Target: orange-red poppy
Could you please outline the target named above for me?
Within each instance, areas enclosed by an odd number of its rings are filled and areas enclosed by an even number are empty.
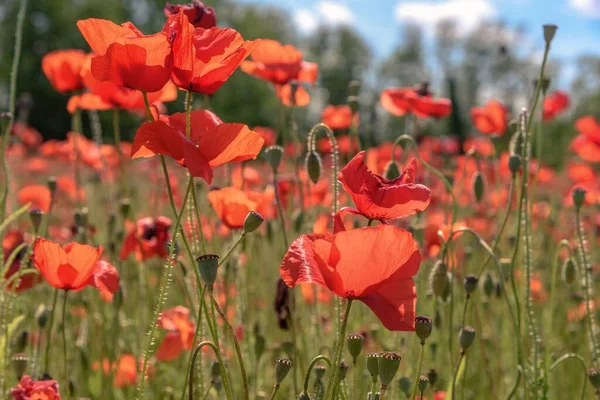
[[[130,226],[122,246],[120,256],[121,260],[127,259],[130,254],[134,253],[138,261],[146,260],[157,256],[161,258],[166,258],[168,253],[167,244],[170,239],[169,230],[172,224],[172,220],[164,216],[160,216],[155,219],[150,217],[138,219],[134,226]]]
[[[119,289],[119,282],[120,280],[118,272],[114,266],[108,262],[100,260],[102,261],[97,261],[94,267],[93,272],[88,281],[88,285],[97,288],[105,301],[111,301],[114,295]]]
[[[429,204],[431,196],[430,190],[423,185],[415,183],[416,175],[416,160],[412,158],[400,176],[392,180],[388,180],[372,172],[364,162],[365,152],[361,151],[342,170],[337,178],[356,205],[357,212],[372,220],[385,220],[405,217],[424,210]]]
[[[52,199],[52,195],[49,189],[46,185],[30,184],[20,189],[17,195],[18,202],[22,205],[29,203],[31,203],[31,208],[35,208],[39,209],[45,213],[49,211]]]
[[[172,4],[169,2],[166,3],[164,9],[165,16],[168,18],[179,13],[181,10],[186,15],[189,21],[194,27],[199,28],[209,29],[216,26],[216,17],[214,9],[211,7],[207,7],[201,0],[193,0],[192,3],[186,4]]]
[[[163,31],[171,41],[173,52],[173,66],[172,79],[177,86],[185,90],[205,94],[214,94],[233,73],[244,59],[260,44],[261,40],[245,41],[239,33],[233,29],[223,29],[216,27],[208,29],[194,27],[182,8],[177,14],[170,16],[164,27]]]
[[[575,125],[580,134],[573,139],[570,145],[571,150],[575,151],[580,157],[586,161],[596,163],[600,162],[600,124],[591,116],[586,116],[576,120]]]
[[[46,77],[52,85],[58,92],[63,93],[79,90],[83,88],[83,83],[81,73],[85,58],[85,51],[74,49],[55,51],[45,54],[42,59],[42,69]]]
[[[383,90],[380,97],[380,102],[383,108],[395,116],[402,116],[408,113],[411,113],[420,118],[430,118],[428,117],[442,118],[448,116],[452,110],[452,104],[449,99],[441,98],[433,98],[426,89],[404,88],[391,88]]]
[[[173,56],[170,43],[165,33],[161,32],[151,35],[144,35],[130,22],[119,25],[107,20],[90,18],[78,21],[77,26],[95,54],[91,62],[91,71],[94,77],[100,81],[108,81],[127,88],[147,92],[157,92],[165,85],[170,78],[173,65]]]
[[[490,100],[484,107],[475,107],[471,108],[471,116],[474,126],[482,133],[490,135],[492,134],[502,136],[506,130],[508,111],[498,100]]]
[[[13,124],[11,131],[11,136],[18,138],[21,143],[28,148],[32,149],[36,148],[43,142],[43,138],[40,132],[25,123],[16,120]]]
[[[158,360],[165,361],[171,361],[178,358],[184,350],[191,350],[193,343],[195,328],[194,324],[190,320],[190,311],[186,307],[180,306],[163,311],[158,322],[159,327],[168,331],[157,350],[156,356]]]
[[[570,105],[570,101],[569,97],[565,91],[558,90],[553,93],[547,96],[544,101],[543,106],[543,120],[551,120],[557,115],[565,110]]]
[[[224,123],[212,112],[205,110],[196,110],[191,112],[190,137],[185,136],[186,118],[186,113],[177,113],[167,117],[161,117],[158,121],[143,123],[136,132],[131,151],[131,158],[151,157],[158,154],[168,155],[174,159],[182,166],[186,167],[192,176],[200,177],[210,184],[213,177],[213,167],[230,162],[242,161],[256,158],[262,147],[264,141],[257,133],[252,131],[245,125],[237,123]]]
[[[14,400],[59,400],[61,399],[58,382],[52,379],[35,381],[29,375],[23,375],[17,385],[11,389],[11,394]]]
[[[284,45],[274,40],[267,40],[263,39],[260,44],[253,51],[251,57],[252,61],[244,61],[241,65],[241,69],[245,72],[270,82],[275,85],[277,94],[284,105],[291,105],[291,87],[290,82],[295,81],[300,82],[315,83],[318,75],[318,68],[317,64],[303,61],[303,54],[292,45]],[[308,93],[302,86],[298,86],[295,95],[295,105],[300,106],[307,105],[310,101],[310,97]]]
[[[358,121],[358,115],[357,113],[353,119],[352,111],[350,107],[346,105],[342,105],[338,106],[331,105],[326,107],[321,116],[322,122],[328,126],[332,129],[336,130],[347,129],[353,124],[357,125]]]
[[[269,127],[256,126],[252,129],[261,136],[264,140],[264,146],[267,147],[275,144],[276,142],[277,133],[274,129]]]
[[[217,215],[224,225],[231,229],[242,228],[247,214],[251,211],[256,211],[265,219],[273,218],[274,214],[273,202],[274,200],[274,190],[270,188],[263,192],[259,192],[247,190],[243,190],[233,187],[224,187],[226,188],[212,190],[206,195]]]
[[[103,247],[94,247],[74,242],[69,243],[63,246],[43,238],[38,238],[33,247],[33,251],[32,260],[35,267],[44,277],[49,284],[58,289],[71,290],[79,290],[88,285],[90,277],[94,274],[96,263],[99,259],[103,251]]]
[[[361,300],[377,315],[387,329],[397,331],[413,331],[416,302],[416,289],[412,278],[418,271],[421,258],[417,245],[410,232],[388,225],[380,225],[330,234],[315,234],[303,235],[293,241],[280,266],[280,276],[290,288],[303,283],[313,283],[328,289],[341,298]]]

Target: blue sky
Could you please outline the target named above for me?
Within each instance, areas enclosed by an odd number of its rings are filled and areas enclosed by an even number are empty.
[[[275,5],[288,11],[301,31],[309,33],[320,24],[338,25],[343,24],[350,24],[357,29],[373,48],[377,57],[381,59],[389,54],[400,40],[401,24],[412,22],[424,27],[425,32],[433,32],[433,28],[438,21],[450,18],[457,20],[458,26],[466,32],[481,21],[503,21],[512,29],[523,28],[526,33],[525,51],[543,50],[542,24],[553,23],[560,27],[552,46],[552,56],[562,61],[564,79],[570,80],[574,61],[581,54],[593,54],[600,55],[600,0],[240,0],[247,3]]]

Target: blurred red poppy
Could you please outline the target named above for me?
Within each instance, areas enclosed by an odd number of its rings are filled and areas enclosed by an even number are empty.
[[[150,217],[138,219],[134,226],[130,226],[122,246],[120,256],[121,260],[125,260],[130,254],[134,253],[137,261],[147,260],[156,256],[163,258],[167,257],[168,252],[167,245],[170,239],[169,230],[172,224],[172,220],[164,216],[160,216],[155,219]]]
[[[246,125],[235,123],[224,123],[212,112],[205,110],[196,110],[191,112],[191,129],[189,138],[185,136],[186,118],[186,113],[178,113],[165,117],[161,117],[158,121],[143,123],[136,132],[131,151],[131,158],[151,157],[158,154],[168,155],[174,159],[182,166],[186,167],[192,176],[200,177],[210,184],[213,177],[213,167],[221,165],[229,162],[242,161],[256,158],[262,147],[264,141],[257,133],[250,130]]]
[[[111,301],[114,295],[119,289],[119,282],[120,280],[118,272],[114,266],[108,262],[100,260],[102,261],[97,261],[93,269],[93,272],[88,281],[88,285],[97,288],[105,301]]]
[[[600,162],[600,124],[591,116],[586,116],[576,120],[575,125],[580,134],[573,139],[570,145],[571,150],[575,151],[580,157],[586,161],[596,163]]]
[[[59,400],[61,399],[58,382],[54,380],[42,380],[36,381],[27,375],[21,377],[19,384],[10,390],[14,400]]]
[[[267,147],[275,144],[277,135],[276,131],[272,128],[268,127],[256,126],[253,128],[253,132],[254,131],[260,135],[264,140],[264,147]]]
[[[18,191],[17,197],[19,204],[24,205],[30,202],[31,204],[31,208],[35,208],[39,209],[45,213],[49,211],[51,203],[52,197],[51,193],[49,189],[46,185],[32,184],[25,186]]]
[[[473,107],[471,110],[471,117],[475,126],[481,133],[488,134],[494,134],[499,136],[503,135],[506,129],[508,112],[506,108],[497,100],[490,100],[484,107]]]
[[[271,187],[263,192],[259,192],[247,190],[241,190],[234,187],[227,187],[220,189],[212,190],[206,195],[217,215],[224,225],[231,229],[242,228],[247,214],[251,211],[256,211],[265,219],[273,218],[274,214],[273,207],[273,203],[275,196],[274,191]]]
[[[350,107],[346,105],[336,106],[331,105],[326,107],[321,116],[322,122],[327,125],[332,129],[336,130],[340,129],[348,129],[353,123],[356,124],[358,123],[358,113],[355,117],[353,122],[352,111]]]
[[[163,361],[170,361],[179,357],[184,350],[190,350],[193,344],[195,328],[194,324],[190,320],[190,311],[186,307],[180,306],[163,311],[158,322],[158,327],[168,331],[160,345],[158,347],[156,355],[157,359]]]
[[[233,29],[224,29],[213,27],[209,29],[195,28],[182,9],[178,14],[170,16],[162,30],[171,41],[173,52],[173,66],[172,79],[177,86],[185,90],[205,94],[214,94],[233,73],[244,59],[260,44],[261,40],[244,41],[241,35]]]
[[[32,253],[32,260],[35,267],[44,277],[49,284],[58,289],[71,290],[79,290],[88,285],[90,277],[93,275],[96,264],[100,257],[103,251],[103,247],[94,247],[73,242],[63,246],[43,238],[38,238],[34,244]]]
[[[27,247],[22,248],[15,256],[13,253],[19,246],[26,242],[23,233],[15,229],[10,229],[5,234],[2,240],[4,259],[4,264],[12,254],[14,257],[13,261],[8,267],[4,275],[6,281],[21,271],[22,262],[27,253]],[[42,280],[41,276],[37,274],[28,274],[20,276],[16,285],[16,281],[6,286],[7,291],[13,291],[17,293],[31,288]]]
[[[421,88],[392,88],[386,89],[381,93],[380,102],[383,108],[395,116],[402,116],[408,113],[412,113],[419,118],[430,118],[428,117],[442,118],[448,116],[452,110],[452,105],[449,99],[442,98],[434,99],[424,86]]]
[[[199,28],[209,29],[216,26],[216,17],[214,9],[211,7],[207,7],[201,0],[193,0],[192,3],[184,4],[172,4],[169,2],[166,3],[164,9],[165,16],[168,18],[179,13],[181,10],[186,15],[189,21],[194,27]]]
[[[165,85],[170,78],[173,65],[173,57],[170,44],[166,35],[163,31],[152,35],[144,35],[130,22],[119,25],[107,20],[90,18],[85,20],[80,20],[76,23],[80,31],[96,55],[91,61],[91,71],[94,77],[100,81],[108,81],[127,88],[147,92],[157,92]]]
[[[410,232],[388,225],[380,225],[376,227],[363,228],[331,234],[315,234],[303,235],[293,241],[280,266],[280,276],[290,288],[303,283],[313,283],[326,288],[342,298],[359,300],[365,303],[377,316],[387,329],[397,331],[413,331],[416,302],[416,289],[412,278],[418,271],[421,258],[417,245]]]
[[[81,72],[86,56],[83,50],[70,49],[54,51],[46,54],[42,57],[42,69],[46,77],[52,85],[58,92],[63,93],[79,90],[83,88],[83,84]]]
[[[547,96],[546,97],[543,104],[543,120],[550,120],[569,107],[570,103],[570,99],[566,92],[558,90],[553,93]]]

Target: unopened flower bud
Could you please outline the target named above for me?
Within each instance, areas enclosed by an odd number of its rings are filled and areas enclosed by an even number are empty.
[[[468,296],[474,292],[476,290],[478,282],[478,278],[474,275],[467,275],[464,280],[464,288],[467,295]]]
[[[131,203],[130,199],[126,198],[124,198],[119,201],[119,209],[121,216],[123,219],[127,219],[129,215],[131,208]]]
[[[511,173],[514,176],[518,173],[521,167],[522,161],[521,163],[521,158],[519,155],[515,154],[511,154],[508,160],[508,166]]]
[[[313,368],[315,375],[315,376],[318,381],[322,379],[325,375],[326,371],[326,367],[322,365],[318,365]]]
[[[382,387],[387,387],[394,377],[398,369],[400,364],[401,358],[397,353],[391,352],[385,352],[380,354],[378,361],[379,376],[381,383]]]
[[[18,353],[13,355],[11,359],[12,367],[17,379],[20,379],[26,371],[29,359],[26,353]]]
[[[366,365],[369,372],[372,377],[377,377],[379,374],[379,368],[378,361],[380,356],[379,353],[368,353],[366,359]]]
[[[356,114],[359,110],[359,97],[357,96],[349,96],[348,99],[348,105],[350,108],[352,114]]]
[[[351,355],[355,364],[356,360],[362,351],[363,349],[365,339],[363,335],[359,334],[351,334],[347,336],[347,345],[348,351]]]
[[[349,367],[346,363],[346,362],[342,360],[339,364],[338,367],[338,382],[340,382],[344,380],[346,378]]]
[[[429,383],[429,380],[427,376],[420,376],[419,378],[418,385],[418,389],[420,393],[423,393],[426,389]]]
[[[279,384],[283,381],[290,371],[292,369],[293,365],[292,361],[287,358],[280,358],[276,360],[276,366],[275,371],[276,383]]]
[[[430,387],[433,388],[434,388],[438,380],[438,374],[436,370],[434,369],[430,369],[427,375],[429,382]]]
[[[575,264],[571,258],[567,258],[563,264],[562,270],[562,274],[563,278],[566,283],[570,284],[574,282],[576,278],[576,268]]]
[[[465,326],[461,331],[459,335],[459,343],[462,351],[464,352],[470,347],[474,340],[476,335],[475,329],[469,326]]]
[[[558,26],[554,24],[544,24],[543,27],[543,31],[544,39],[546,43],[550,43],[553,39],[555,35],[558,28]]]
[[[421,341],[422,344],[424,344],[431,334],[433,327],[433,323],[430,317],[424,316],[417,316],[415,319],[415,332]]]
[[[388,163],[385,169],[384,175],[386,179],[391,180],[392,180],[400,176],[400,171],[398,166],[396,162],[392,160],[392,161],[388,162]]]
[[[24,330],[16,337],[14,345],[14,348],[17,353],[20,353],[24,352],[27,346],[29,338],[29,332],[25,330]]]
[[[582,188],[574,188],[572,196],[574,205],[579,209],[585,202],[586,195],[587,191]]]
[[[495,285],[494,280],[492,276],[489,272],[484,273],[483,284],[483,290],[484,294],[488,297],[490,297],[493,292]]]
[[[264,155],[273,170],[277,172],[280,166],[283,156],[284,150],[281,146],[273,145],[268,147],[265,151]]]
[[[35,232],[37,232],[41,224],[43,217],[43,211],[37,208],[32,208],[29,212],[30,219],[33,227]]]
[[[264,353],[266,346],[266,342],[265,337],[259,334],[258,333],[255,337],[254,349],[256,360],[260,360],[262,356]]]
[[[322,166],[320,156],[315,151],[310,151],[307,155],[305,161],[305,166],[308,174],[312,182],[316,184],[319,180]]]
[[[302,210],[298,210],[293,217],[293,223],[295,230],[299,232],[302,231],[302,227],[304,223],[305,214]]]
[[[485,187],[485,185],[484,180],[482,175],[480,172],[476,172],[473,185],[473,188],[475,196],[475,199],[479,204],[483,198]]]
[[[597,390],[600,390],[600,370],[595,368],[591,368],[588,372],[588,378],[593,387]]]
[[[207,254],[197,257],[197,266],[202,278],[207,286],[209,291],[213,290],[214,284],[216,280],[219,263],[219,256],[212,254]]]
[[[211,380],[214,381],[218,380],[220,377],[220,365],[217,361],[213,361],[211,365],[210,372],[211,376]]]
[[[401,392],[405,394],[407,397],[411,395],[412,383],[411,378],[407,376],[402,376],[398,381],[398,386]]]
[[[263,223],[264,219],[260,214],[254,211],[250,211],[247,215],[244,221],[243,228],[243,232],[247,234],[252,232],[259,228],[262,223]]]
[[[37,309],[35,315],[36,321],[39,328],[44,328],[48,320],[49,314],[49,312],[46,306],[42,304],[40,304]]]
[[[449,285],[449,281],[447,273],[447,267],[442,260],[438,260],[431,271],[429,278],[429,288],[432,293],[437,297],[443,296],[447,289]]]

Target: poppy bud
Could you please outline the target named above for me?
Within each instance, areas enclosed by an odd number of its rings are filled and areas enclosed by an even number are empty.
[[[543,33],[545,42],[548,44],[552,41],[555,35],[558,28],[558,26],[554,24],[544,24],[543,27]]]
[[[442,325],[442,316],[440,311],[439,308],[436,308],[434,316],[434,325],[438,330],[441,329]]]
[[[567,258],[569,259],[566,259],[563,265],[562,272],[563,270],[563,278],[566,283],[570,284],[574,282],[576,278],[576,269],[575,264],[571,258]]]
[[[415,319],[415,332],[420,339],[422,344],[424,344],[427,338],[431,335],[433,324],[431,318],[424,316],[417,316]]]
[[[338,366],[338,382],[340,382],[344,380],[346,378],[349,367],[346,363],[346,362],[342,360]]]
[[[326,367],[322,365],[316,365],[313,370],[315,374],[316,380],[319,381],[325,376],[326,371]]]
[[[437,297],[443,296],[449,285],[449,280],[447,274],[447,267],[442,260],[438,260],[431,271],[429,278],[429,288],[432,293]]]
[[[382,388],[386,388],[393,379],[398,369],[400,364],[401,358],[397,353],[391,352],[385,352],[380,354],[378,361],[379,376],[381,383]]]
[[[389,180],[392,180],[400,176],[400,171],[398,166],[396,162],[392,160],[392,161],[388,162],[384,174],[385,178]]]
[[[213,361],[211,365],[210,374],[211,372],[211,380],[214,381],[219,379],[220,377],[220,364],[218,363],[219,362]]]
[[[287,358],[280,358],[276,360],[275,377],[276,375],[276,384],[279,385],[283,381],[290,371],[292,369],[293,365],[292,361]]]
[[[196,258],[198,269],[205,283],[208,287],[208,291],[212,291],[216,280],[219,263],[219,256],[211,254],[206,254]]]
[[[254,349],[256,360],[260,360],[265,351],[266,343],[265,337],[259,334],[258,333],[255,337]]]
[[[429,380],[429,384],[431,388],[434,388],[437,382],[438,378],[438,374],[436,370],[434,369],[430,369],[427,375],[427,376]]]
[[[28,342],[29,336],[29,332],[24,330],[17,336],[14,344],[14,348],[17,353],[21,353],[24,352]]]
[[[35,315],[36,321],[39,328],[44,328],[47,322],[49,314],[48,310],[45,305],[41,304],[40,304],[37,309]]]
[[[294,229],[298,232],[302,230],[302,227],[304,223],[304,219],[305,215],[303,211],[302,210],[298,210],[298,211],[294,216],[293,221]]]
[[[353,80],[349,82],[349,95],[352,96],[358,96],[361,86],[361,82],[357,80]]]
[[[484,294],[488,297],[490,297],[494,289],[495,284],[492,275],[488,272],[486,272],[484,276],[483,283],[483,290]]]
[[[378,353],[369,353],[366,357],[366,365],[369,372],[371,376],[375,378],[379,375],[379,371],[378,360],[380,356]]]
[[[459,342],[461,349],[462,352],[464,352],[470,347],[474,340],[476,335],[475,329],[469,326],[465,326],[461,331],[459,335]]]
[[[573,190],[572,199],[573,197],[573,202],[577,209],[581,208],[581,207],[585,202],[586,193],[587,193],[585,189],[580,188],[576,188]]]
[[[427,376],[420,376],[418,382],[418,389],[421,394],[425,391],[429,383],[429,380]]]
[[[588,370],[588,378],[593,387],[597,390],[600,390],[600,370],[599,370],[595,368],[592,368]]]
[[[347,336],[347,345],[348,351],[351,355],[355,364],[356,360],[362,351],[363,349],[365,339],[363,335],[359,334],[351,334]]]
[[[407,376],[402,376],[398,381],[398,386],[400,391],[404,393],[407,397],[411,395],[411,391],[412,385],[411,378]]]
[[[26,353],[18,353],[13,355],[11,359],[12,367],[17,379],[20,379],[26,371],[29,359]]]
[[[30,210],[29,214],[32,225],[35,231],[37,232],[41,224],[44,212],[37,208],[35,208]]]
[[[123,219],[127,219],[129,215],[131,208],[131,203],[129,199],[128,198],[124,198],[119,201],[119,208],[121,216]]]
[[[511,173],[514,176],[518,173],[521,167],[521,158],[519,155],[515,154],[511,154],[508,160],[508,166]]]
[[[311,398],[309,394],[305,392],[302,392],[297,398],[297,400],[311,400]]]
[[[277,145],[273,145],[268,147],[265,151],[264,155],[273,170],[277,172],[281,163],[284,151],[282,147]]]
[[[244,221],[243,228],[243,233],[250,233],[258,229],[264,220],[264,218],[258,213],[254,211],[250,211],[247,215]]]
[[[485,186],[484,180],[482,175],[480,172],[476,172],[473,187],[474,192],[477,203],[480,203],[482,199],[484,194]]]
[[[467,275],[464,280],[464,288],[467,295],[468,296],[474,292],[476,290],[478,282],[478,278],[474,275]]]
[[[315,151],[310,151],[307,155],[305,161],[305,166],[308,174],[312,182],[316,184],[319,180],[322,166],[321,159],[319,155]]]
[[[352,114],[356,114],[358,112],[359,108],[359,97],[357,96],[349,96],[347,101],[350,108]]]

